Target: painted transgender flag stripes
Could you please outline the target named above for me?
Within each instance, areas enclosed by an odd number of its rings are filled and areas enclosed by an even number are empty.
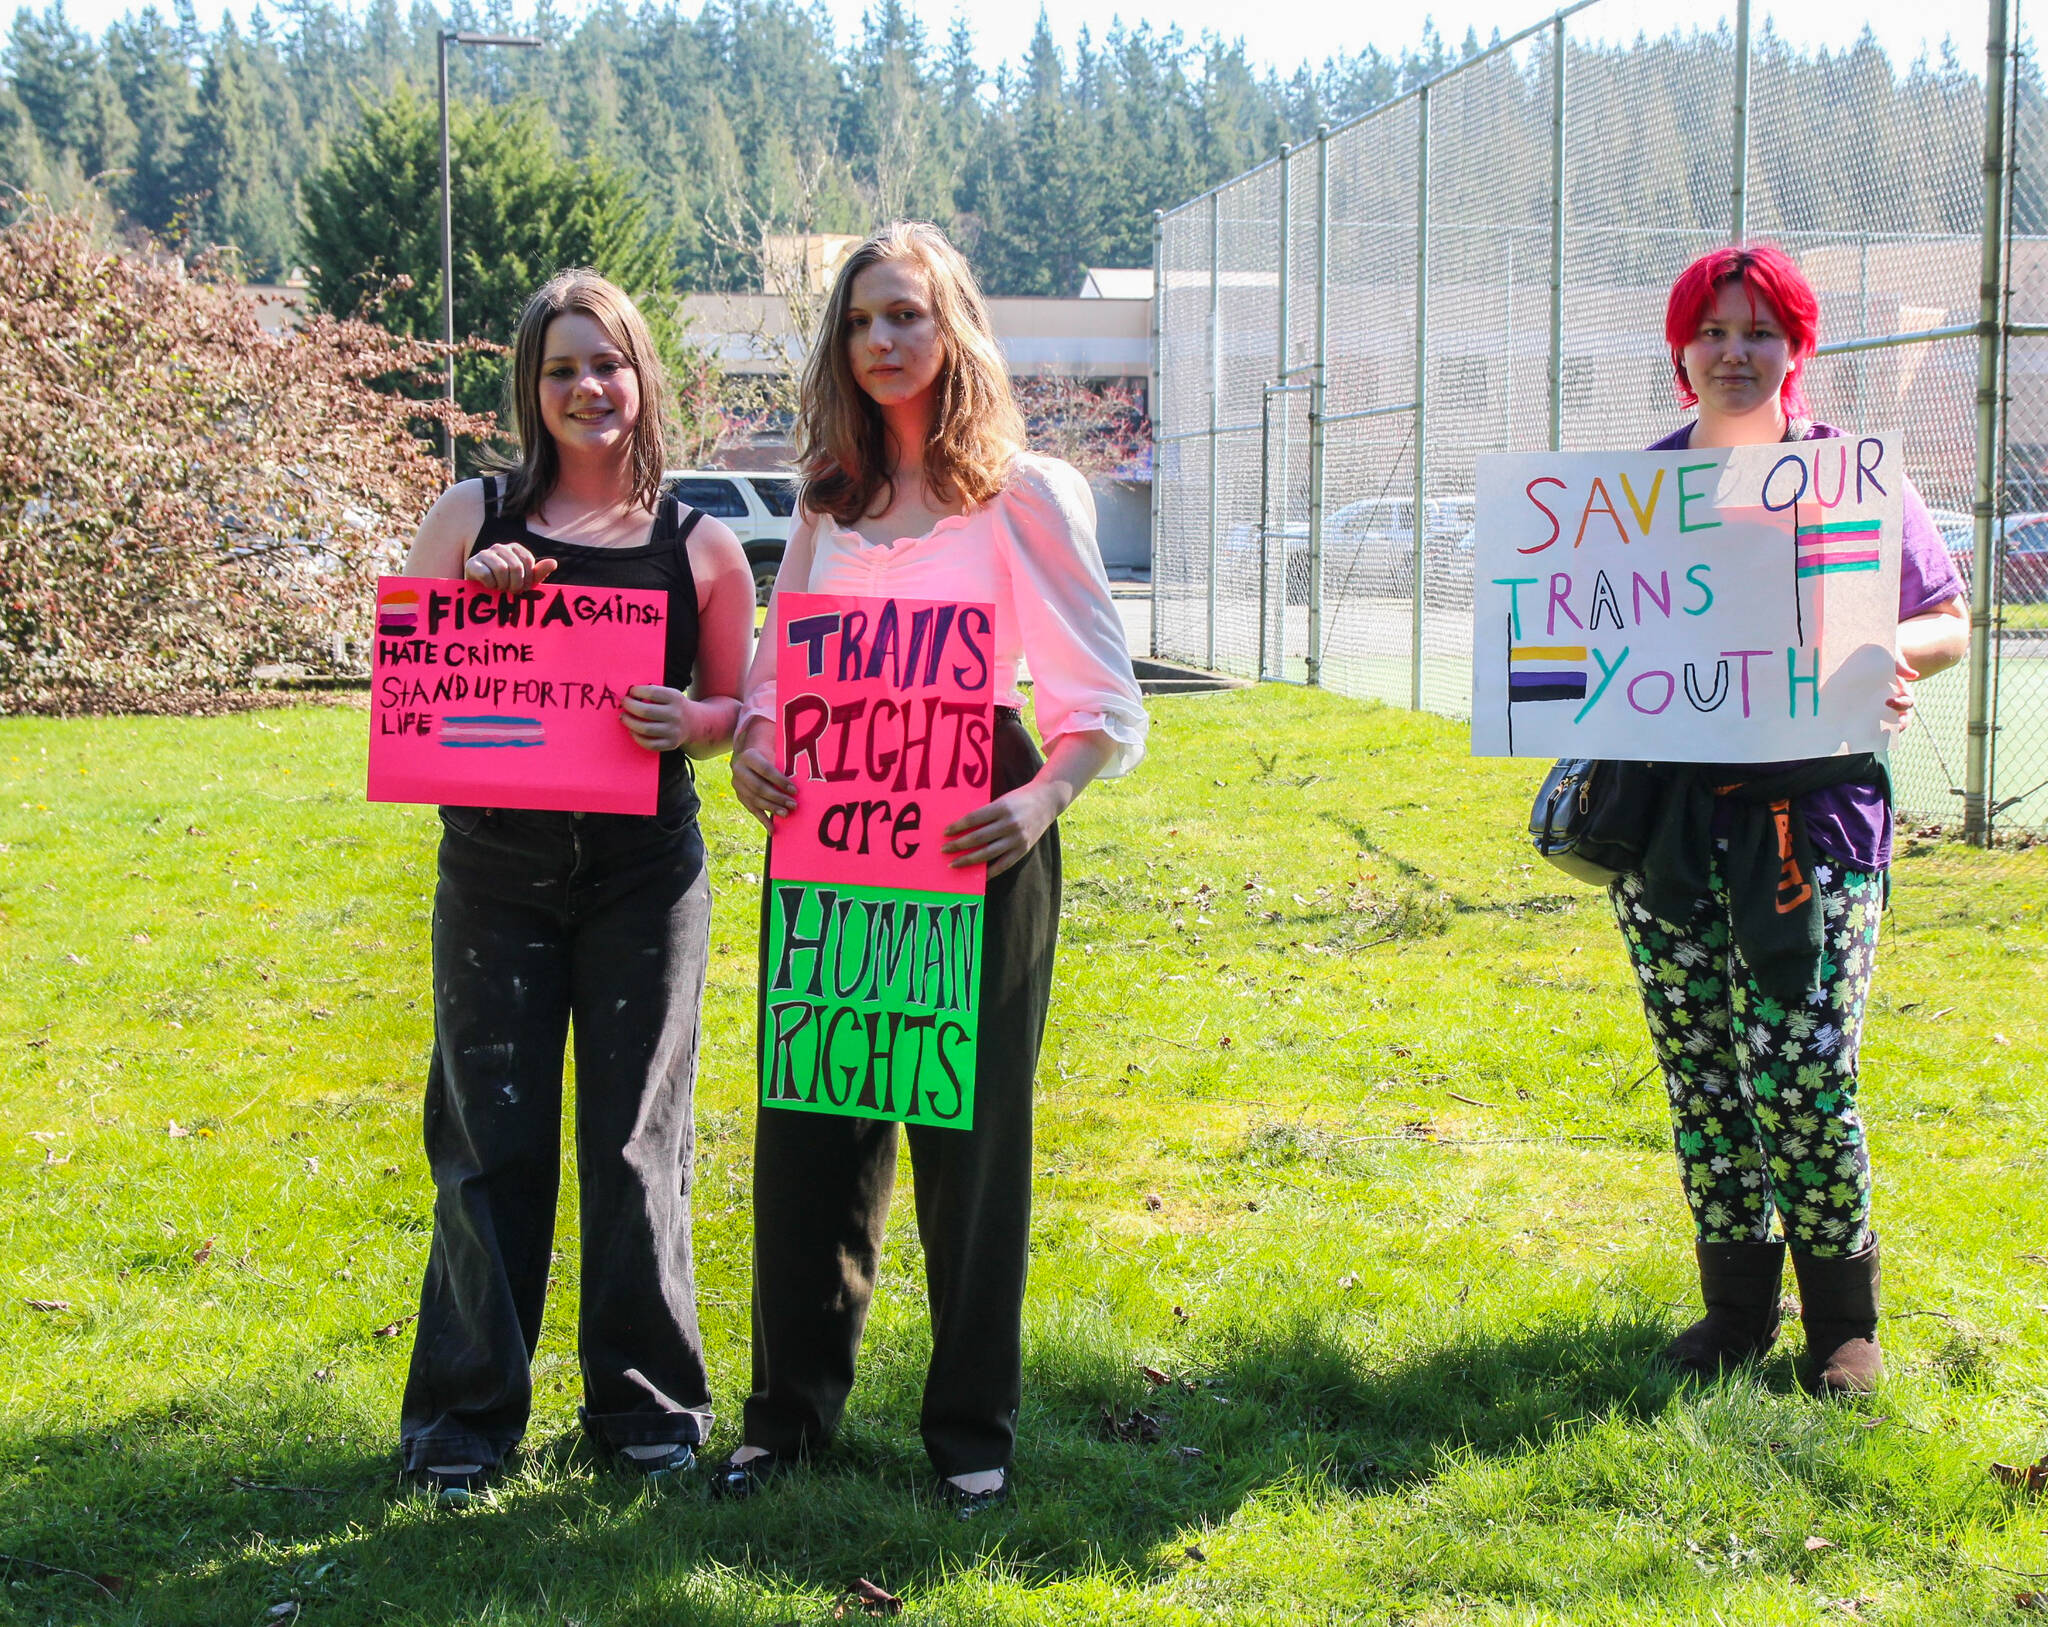
[[[1796,533],[1798,556],[1797,576],[1801,578],[1846,572],[1877,571],[1882,566],[1878,545],[1880,526],[1876,519],[1861,519],[1798,526]]]

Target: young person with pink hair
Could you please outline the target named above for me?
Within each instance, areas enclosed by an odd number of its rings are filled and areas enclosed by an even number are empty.
[[[1878,1241],[1871,1227],[1871,1166],[1858,1101],[1859,1048],[1891,858],[1892,816],[1882,760],[1868,755],[1797,763],[1674,767],[1642,872],[1622,876],[1611,891],[1667,1086],[1685,1194],[1694,1214],[1704,1313],[1664,1353],[1679,1368],[1702,1376],[1766,1354],[1778,1336],[1781,1271],[1788,1250],[1799,1284],[1807,1348],[1805,1382],[1820,1393],[1867,1393],[1880,1378]],[[1666,327],[1678,396],[1697,416],[1651,449],[1727,447],[1839,437],[1842,431],[1807,417],[1800,376],[1818,341],[1819,300],[1796,264],[1776,247],[1717,248],[1689,265],[1670,290]],[[1889,705],[1902,729],[1913,713],[1913,682],[1960,661],[1969,639],[1964,590],[1919,495],[1906,483],[1896,673]],[[1802,882],[1788,897],[1777,887],[1788,850]]]

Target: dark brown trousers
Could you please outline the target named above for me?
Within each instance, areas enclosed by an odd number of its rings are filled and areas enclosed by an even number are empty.
[[[744,1412],[744,1442],[790,1456],[827,1443],[843,1413],[871,1300],[895,1177],[899,1134],[907,1134],[915,1183],[916,1216],[924,1257],[934,1346],[923,1397],[920,1430],[932,1463],[942,1476],[1010,1466],[1022,1383],[1021,1318],[1029,1249],[1033,1080],[1049,1001],[1061,892],[1059,836],[1055,826],[1017,866],[990,881],[985,908],[974,1128],[964,1131],[768,1108],[758,1110],[755,1136],[752,1387]],[[1041,761],[1016,714],[997,712],[995,794],[1028,782]]]

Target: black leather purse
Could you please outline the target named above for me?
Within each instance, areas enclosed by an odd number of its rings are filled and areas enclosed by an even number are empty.
[[[1574,878],[1596,885],[1607,886],[1620,874],[1640,869],[1664,786],[1652,765],[1638,762],[1567,758],[1555,762],[1532,804],[1528,832],[1539,855]]]

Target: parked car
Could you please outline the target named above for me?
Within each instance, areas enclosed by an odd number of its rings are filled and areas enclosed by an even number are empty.
[[[1326,602],[1342,597],[1411,595],[1413,579],[1412,499],[1397,497],[1359,501],[1329,513],[1323,528],[1323,590]],[[1472,497],[1453,496],[1427,500],[1428,544],[1434,572],[1449,567],[1469,577],[1475,511]],[[1286,603],[1297,606],[1309,602],[1309,530],[1303,519],[1270,526],[1266,538],[1269,593],[1277,598],[1281,590],[1283,545]],[[1256,528],[1240,521],[1219,540],[1219,563],[1238,592],[1254,592],[1259,570],[1259,538]]]
[[[727,524],[739,539],[752,569],[757,605],[766,605],[793,525],[798,483],[784,471],[695,470],[666,472],[663,487],[689,507],[695,507]]]
[[[1326,528],[1325,592],[1359,592],[1399,596],[1412,594],[1414,576],[1414,530],[1412,497],[1389,496],[1352,503],[1334,511]],[[1475,499],[1461,495],[1429,499],[1425,501],[1426,547],[1434,561],[1463,557],[1469,566],[1470,539],[1475,521]]]
[[[1268,602],[1280,600],[1284,570],[1286,603],[1301,606],[1308,602],[1309,531],[1306,522],[1298,519],[1269,525],[1265,537]],[[1257,527],[1241,522],[1232,525],[1219,539],[1218,556],[1219,577],[1231,584],[1231,592],[1256,596],[1260,567],[1260,539]]]
[[[2004,523],[2004,561],[2001,579],[2002,601],[2007,604],[2048,604],[2048,512],[2009,516]]]
[[[2006,604],[2048,604],[2048,512],[2029,512],[2007,516],[2002,522],[2004,560],[2001,597]],[[1975,521],[1972,515],[1961,511],[1931,510],[1930,515],[1957,570],[1967,583],[1974,574]]]

